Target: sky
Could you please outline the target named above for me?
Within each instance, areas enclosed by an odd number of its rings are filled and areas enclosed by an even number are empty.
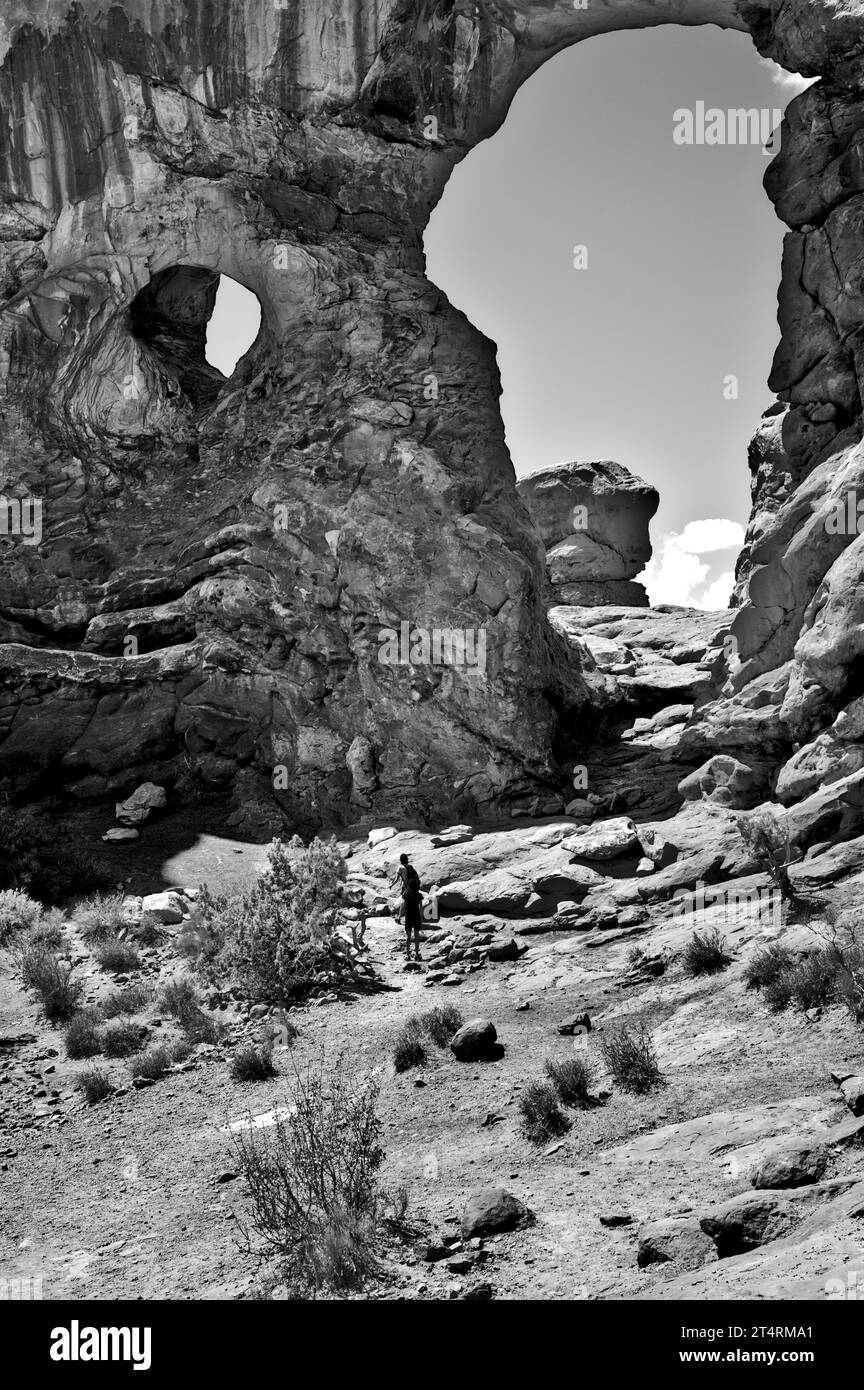
[[[650,531],[655,554],[644,580],[653,601],[725,608],[749,510],[748,442],[772,396],[765,384],[779,336],[776,319],[783,228],[761,186],[768,159],[759,145],[681,145],[673,140],[675,110],[697,107],[781,109],[808,84],[761,60],[747,35],[706,28],[665,27],[592,37],[549,60],[520,90],[500,131],[473,150],[452,175],[426,235],[428,275],[497,344],[508,445],[518,476],[564,461],[614,459],[658,488],[661,502]],[[587,269],[573,269],[573,247],[587,247]],[[724,399],[725,377],[738,376],[738,399]]]
[[[520,90],[501,129],[455,168],[426,233],[427,274],[498,347],[507,440],[518,476],[573,459],[615,459],[656,487],[662,501],[650,529],[655,554],[642,577],[653,602],[725,608],[749,510],[748,442],[772,396],[765,384],[778,337],[776,300],[783,230],[761,186],[769,159],[758,144],[681,144],[673,138],[677,110],[754,108],[779,111],[808,84],[760,58],[747,35],[706,28],[665,27],[593,37],[548,61]],[[228,376],[257,335],[261,310],[254,296],[223,276],[209,328],[207,358]],[[574,269],[574,248],[585,247],[584,268]]]

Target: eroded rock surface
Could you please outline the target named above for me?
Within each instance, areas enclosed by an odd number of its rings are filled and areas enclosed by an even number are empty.
[[[568,462],[521,478],[516,488],[543,539],[552,602],[579,606],[610,605],[648,606],[648,596],[643,586],[633,582],[650,558],[649,523],[659,504],[659,493],[616,462]]]

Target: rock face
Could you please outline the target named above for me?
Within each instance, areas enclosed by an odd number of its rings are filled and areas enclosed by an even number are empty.
[[[648,606],[648,596],[643,586],[632,582],[650,558],[649,523],[659,504],[659,493],[616,462],[571,462],[540,471],[520,480],[516,487],[546,546],[546,566],[553,602],[581,606],[610,605]]]
[[[673,21],[750,31],[759,52],[800,73],[827,78],[791,103],[765,186],[789,228],[780,291],[781,342],[770,381],[778,396],[753,445],[754,510],[739,571],[740,606],[682,750],[692,767],[722,751],[750,766],[748,747],[778,768],[825,732],[859,694],[863,548],[856,526],[829,525],[863,487],[859,255],[862,6],[797,0],[781,8],[732,0],[611,0],[603,5],[404,6],[392,0],[293,0],[290,6],[192,0],[17,0],[0,19],[0,482],[19,519],[0,557],[0,767],[22,797],[50,790],[121,800],[142,781],[230,788],[257,827],[268,825],[267,803],[294,823],[528,807],[570,792],[556,758],[561,724],[593,698],[575,650],[547,625],[543,599],[545,548],[558,594],[586,605],[631,591],[652,496],[640,483],[629,494],[618,473],[587,479],[598,525],[589,559],[567,530],[541,536],[518,497],[500,416],[494,349],[425,278],[422,231],[455,163],[499,126],[518,87],[548,58],[594,33]],[[218,274],[251,288],[262,304],[262,331],[230,381],[218,379],[202,354]],[[824,766],[842,787],[856,758],[833,745],[800,756],[783,794],[821,794]],[[639,523],[624,527],[619,503],[627,492]],[[610,537],[599,526],[607,501],[618,530]]]

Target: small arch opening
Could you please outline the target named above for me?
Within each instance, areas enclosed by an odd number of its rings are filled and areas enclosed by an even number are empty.
[[[221,275],[217,287],[213,311],[207,325],[205,352],[206,361],[228,378],[232,376],[238,363],[255,342],[260,331],[262,318],[261,305],[254,293],[226,275]]]
[[[137,295],[130,308],[130,331],[158,360],[161,367],[175,377],[185,393],[198,406],[211,403],[235,372],[238,364],[258,337],[262,318],[260,302],[253,293],[220,272],[197,266],[174,266],[157,273]]]

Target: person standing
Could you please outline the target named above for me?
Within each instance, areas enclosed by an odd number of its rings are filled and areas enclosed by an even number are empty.
[[[406,933],[406,957],[411,960],[411,939],[413,934],[415,946],[415,960],[421,960],[420,947],[420,932],[422,921],[421,909],[422,899],[420,878],[414,866],[410,864],[407,854],[403,853],[400,857],[400,862],[395,881],[399,881],[403,907],[403,922]]]

